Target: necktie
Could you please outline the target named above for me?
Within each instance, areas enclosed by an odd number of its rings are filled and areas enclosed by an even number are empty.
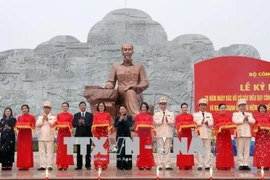
[[[202,114],[203,118],[205,115],[203,111]]]
[[[242,112],[243,116],[245,116],[245,114],[246,113]]]
[[[82,119],[84,119],[84,112],[82,112]]]
[[[165,111],[163,111],[163,115],[162,122],[163,124],[165,117]]]

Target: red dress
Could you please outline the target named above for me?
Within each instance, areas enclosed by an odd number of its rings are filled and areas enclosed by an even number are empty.
[[[188,145],[188,149],[189,149],[192,139],[192,133],[191,128],[196,127],[197,127],[194,121],[193,120],[193,116],[190,114],[180,114],[176,116],[175,120],[175,124],[176,130],[178,133],[178,137],[181,142],[181,138],[183,137],[187,138]],[[184,155],[180,152],[177,156],[176,164],[179,168],[180,169],[191,169],[194,164],[194,155]],[[186,127],[188,128],[185,128]],[[188,150],[187,151],[188,153]]]
[[[57,115],[57,119],[53,126],[53,128],[58,128],[57,143],[57,147],[56,160],[57,168],[62,168],[67,169],[69,165],[74,165],[73,155],[68,155],[67,152],[67,146],[68,145],[64,144],[64,138],[67,137],[71,137],[72,127],[73,115],[67,112],[62,112]]]
[[[138,156],[137,157],[137,166],[139,169],[148,168],[146,169],[151,169],[155,164],[152,148],[146,148],[144,147],[148,146],[152,147],[153,144],[152,139],[152,131],[155,131],[153,118],[150,114],[146,113],[139,113],[135,118],[135,131],[138,135],[140,142],[140,151]]]
[[[254,151],[253,164],[255,167],[260,168],[263,166],[265,168],[270,168],[270,131],[269,133],[270,125],[270,119],[269,115],[265,115],[267,114],[263,115],[260,115],[255,118],[256,122],[254,125],[253,132],[254,130],[256,134]]]
[[[107,152],[107,154],[101,154],[99,151],[99,153],[94,155],[94,163],[95,169],[102,168],[102,169],[106,169],[108,168],[109,160],[109,142],[108,137],[109,133],[112,133],[111,117],[109,113],[105,112],[102,113],[98,112],[94,114],[92,128],[92,132],[93,136],[98,138],[99,139],[102,137],[106,137],[107,139],[103,145],[104,148]]]
[[[219,114],[215,117],[214,122],[214,129],[216,137],[216,168],[220,170],[223,169],[229,170],[230,168],[234,168],[234,159],[232,143],[231,136],[231,129],[236,129],[236,125],[233,123],[231,118],[225,114]]]
[[[33,130],[35,130],[35,118],[33,115],[29,114],[24,114],[26,115],[19,116],[18,119],[17,123],[15,127],[16,130],[19,130],[17,140],[17,167],[20,169],[28,169],[34,166],[33,155],[32,133]]]

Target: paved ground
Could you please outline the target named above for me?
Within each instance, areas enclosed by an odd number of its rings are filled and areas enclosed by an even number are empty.
[[[151,170],[145,170],[141,171],[136,168],[135,163],[131,171],[123,171],[115,169],[115,154],[112,154],[109,168],[101,173],[101,179],[156,179],[156,169],[154,168]],[[77,171],[74,170],[75,166],[71,166],[67,171],[58,171],[55,166],[53,171],[49,172],[49,179],[97,179],[97,171],[92,168],[90,171],[85,169]],[[19,171],[15,168],[11,171],[4,171],[0,172],[0,179],[45,179],[45,172],[36,171],[39,166],[38,161],[38,153],[34,153],[35,160],[34,161],[36,166],[28,171]],[[174,170],[172,171],[160,171],[159,179],[209,179],[209,171],[203,171],[199,172],[195,169],[186,171],[182,170],[181,171],[176,168],[175,163],[173,164]],[[254,168],[248,172],[241,172],[237,170],[233,169],[229,171],[218,171],[213,168],[213,179],[260,179],[260,171]],[[265,177],[270,177],[270,172],[265,172]],[[74,155],[74,160],[76,163],[76,155]],[[172,158],[172,163],[176,160]]]

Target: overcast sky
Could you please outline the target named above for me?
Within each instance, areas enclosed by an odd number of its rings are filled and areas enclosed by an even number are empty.
[[[180,35],[185,34],[201,34],[206,36],[211,39],[216,50],[222,47],[228,46],[232,44],[249,44],[255,47],[261,55],[261,59],[270,60],[270,0],[127,0],[127,8],[132,8],[139,9],[149,14],[153,19],[161,24],[167,32],[169,41]],[[99,21],[109,12],[116,9],[125,8],[125,0],[25,0],[0,0],[0,52],[6,50],[20,48],[28,48],[33,49],[39,44],[52,38],[57,35],[70,35],[75,37],[82,42],[86,42],[88,33],[90,29],[95,23]]]

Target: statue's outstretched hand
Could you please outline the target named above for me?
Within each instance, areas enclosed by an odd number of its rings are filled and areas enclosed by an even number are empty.
[[[113,89],[114,87],[112,83],[108,82],[106,82],[105,87],[107,89]]]

